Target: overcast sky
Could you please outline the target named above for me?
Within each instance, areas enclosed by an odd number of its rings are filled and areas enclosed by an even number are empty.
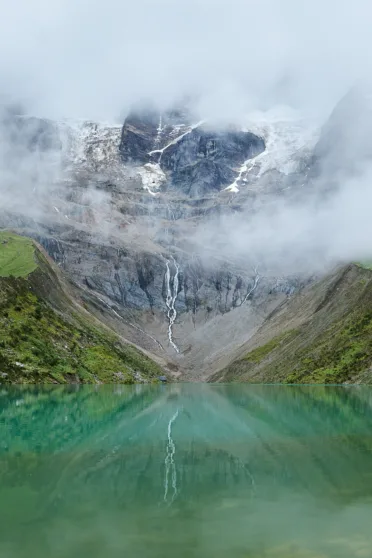
[[[238,113],[277,104],[288,104],[306,112],[327,113],[334,103],[357,78],[369,72],[371,42],[370,25],[372,9],[368,0],[342,2],[336,0],[62,0],[20,0],[3,4],[0,22],[0,70],[2,94],[27,102],[29,111],[51,117],[95,118],[110,121],[119,120],[133,102],[141,98],[150,98],[163,105],[185,93],[201,94],[201,106],[216,114],[222,112],[234,116]]]

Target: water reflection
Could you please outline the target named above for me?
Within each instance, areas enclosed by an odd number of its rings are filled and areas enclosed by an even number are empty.
[[[104,556],[163,557],[258,557],[325,556],[334,557],[372,556],[372,539],[369,525],[372,509],[372,391],[366,387],[340,388],[334,387],[173,385],[159,386],[72,387],[7,389],[0,392],[0,556],[23,558]]]

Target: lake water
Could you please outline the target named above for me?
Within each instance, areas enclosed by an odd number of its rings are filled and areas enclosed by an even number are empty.
[[[0,394],[0,558],[13,558],[339,558],[372,557],[372,390],[367,387],[321,387],[222,385],[186,385],[1,389]]]

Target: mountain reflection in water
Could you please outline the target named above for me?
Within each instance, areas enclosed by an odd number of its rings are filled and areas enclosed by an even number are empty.
[[[125,556],[136,558],[223,558],[372,557],[372,535],[370,527],[372,512],[372,390],[367,387],[318,387],[179,384],[172,386],[118,386],[3,389],[0,393],[0,558],[113,558]]]

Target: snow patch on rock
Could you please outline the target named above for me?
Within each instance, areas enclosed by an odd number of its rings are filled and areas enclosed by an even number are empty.
[[[150,194],[154,196],[158,194],[161,187],[166,181],[166,175],[162,170],[159,164],[148,163],[138,170],[141,177],[143,188],[149,192]]]
[[[236,193],[248,183],[258,179],[266,172],[275,171],[287,175],[297,171],[302,160],[313,148],[319,136],[319,126],[314,121],[302,117],[292,110],[286,107],[279,107],[268,111],[256,111],[246,116],[242,131],[253,133],[263,138],[265,142],[265,150],[255,157],[244,162],[242,166],[237,170],[237,176],[234,182],[225,188],[225,191]]]

